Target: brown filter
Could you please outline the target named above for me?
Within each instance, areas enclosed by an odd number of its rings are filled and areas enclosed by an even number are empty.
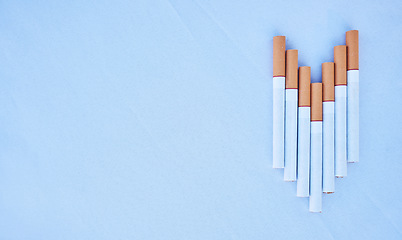
[[[298,101],[299,107],[310,107],[310,89],[311,75],[311,71],[310,67],[306,66],[304,66],[299,68],[299,96]]]
[[[352,30],[346,32],[346,36],[347,56],[347,69],[350,70],[358,70],[359,68],[359,40],[358,34],[359,36],[358,30]]]
[[[323,101],[326,102],[331,102],[335,101],[334,76],[334,63],[332,62],[327,62],[322,64],[322,74],[323,94]]]
[[[286,42],[285,44],[286,39],[285,36],[275,36],[273,39],[273,76],[276,77],[280,76],[284,77],[285,75],[285,56]]]
[[[346,65],[346,45],[340,45],[334,47],[334,54],[335,74],[335,85],[347,85],[347,81],[346,78],[347,74]]]
[[[298,50],[287,50],[286,53],[286,84],[285,88],[288,89],[297,89],[298,87]]]
[[[311,121],[322,121],[323,119],[323,115],[322,96],[322,83],[312,83],[311,86]]]

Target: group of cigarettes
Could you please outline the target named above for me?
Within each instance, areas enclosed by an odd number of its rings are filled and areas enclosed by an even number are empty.
[[[335,177],[342,178],[347,176],[347,162],[359,162],[359,53],[358,30],[346,31],[346,45],[334,46],[334,62],[326,62],[322,64],[322,82],[311,83],[311,69],[307,66],[298,67],[298,50],[286,50],[286,36],[274,36],[273,41],[273,168],[284,168],[284,180],[292,182],[297,181],[297,197],[309,197],[309,212],[322,212],[322,193],[335,193]]]

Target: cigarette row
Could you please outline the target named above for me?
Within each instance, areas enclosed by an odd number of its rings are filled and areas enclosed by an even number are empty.
[[[322,212],[322,193],[333,193],[335,189],[335,177],[341,178],[347,176],[347,162],[359,162],[359,55],[358,30],[346,31],[346,45],[334,46],[334,62],[327,62],[322,64],[322,83],[311,83],[311,69],[307,66],[298,67],[298,50],[286,50],[286,36],[276,36],[273,40],[273,168],[284,168],[284,180],[292,182],[297,181],[297,197],[309,197],[309,208],[311,212]]]

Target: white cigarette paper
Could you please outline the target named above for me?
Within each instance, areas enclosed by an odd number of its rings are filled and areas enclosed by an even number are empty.
[[[285,54],[286,48],[286,40],[285,36],[275,36],[273,39],[273,168],[284,168],[284,141],[285,107],[285,75],[286,65],[285,67],[286,58]]]
[[[298,122],[298,162],[297,191],[297,197],[309,197],[310,162],[310,107],[299,107]]]
[[[298,96],[298,50],[294,49],[286,50],[286,80],[285,87],[286,91],[285,102],[285,158],[284,181],[296,181],[297,165],[297,128]]]
[[[299,95],[298,104],[299,108],[298,113],[298,124],[297,159],[297,197],[309,197],[310,179],[310,132],[311,110],[311,68],[307,66],[303,66],[299,68],[299,89],[298,91]]]
[[[347,149],[347,156],[348,162],[359,162],[359,70],[347,70],[348,83],[347,92],[348,90],[347,101],[347,134],[348,138],[347,143],[348,144]]]
[[[311,122],[311,172],[310,187],[309,210],[311,212],[322,212],[322,121],[317,121],[315,122]]]
[[[346,140],[346,108],[347,86],[343,85],[335,86],[335,172],[337,177],[343,177],[347,176],[347,154],[346,149],[347,145]]]
[[[285,160],[284,181],[296,181],[297,142],[297,120],[298,98],[298,89],[286,89],[285,114]]]
[[[284,168],[284,144],[285,108],[285,77],[273,77],[273,168]]]
[[[323,192],[328,193],[333,193],[335,190],[334,155],[334,102],[327,101],[329,102],[323,102]]]
[[[359,34],[358,30],[351,30],[346,32],[347,60],[347,82],[348,87],[347,98],[347,157],[348,162],[359,162]]]
[[[335,173],[336,177],[343,177],[347,176],[347,109],[347,53],[347,47],[344,45],[339,45],[334,47],[335,85]]]

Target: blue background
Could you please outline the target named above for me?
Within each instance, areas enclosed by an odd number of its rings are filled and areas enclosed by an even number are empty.
[[[402,147],[401,107],[402,19],[402,1],[224,1],[137,0],[133,1],[0,1],[0,239],[203,239],[402,239]],[[345,30],[360,30],[360,162],[348,165],[348,178],[336,180],[336,193],[323,197],[323,214],[313,214],[308,212],[308,198],[296,198],[296,183],[284,183],[282,170],[272,168],[272,36],[287,35],[287,48],[299,49],[299,65],[312,66],[312,81],[320,81],[321,63],[333,60],[333,46],[345,43]]]

